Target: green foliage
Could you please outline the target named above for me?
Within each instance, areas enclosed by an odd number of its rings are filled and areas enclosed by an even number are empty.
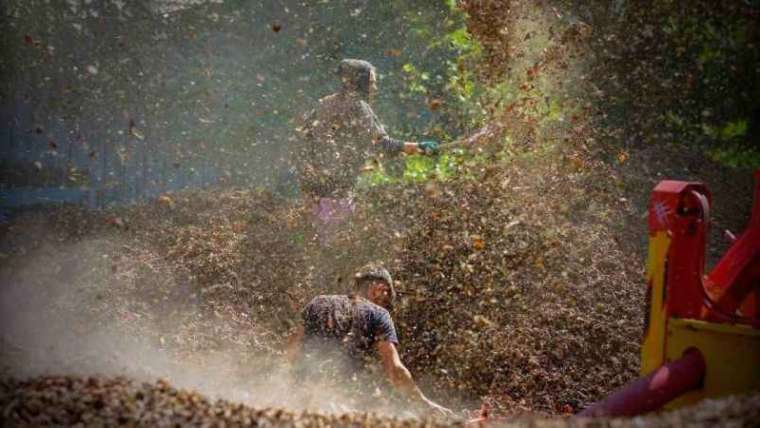
[[[456,149],[449,152],[436,156],[410,155],[404,157],[403,173],[398,177],[390,175],[382,168],[374,168],[362,174],[357,183],[357,188],[365,190],[372,187],[383,186],[392,186],[407,183],[419,183],[440,180],[445,181],[457,177],[466,179],[472,177],[472,171],[493,162],[493,159],[480,154],[470,152],[460,149]]]
[[[753,169],[760,168],[760,151],[754,148],[738,145],[724,145],[709,149],[708,155],[714,160],[725,165],[736,168],[744,168]]]
[[[407,181],[422,181],[434,178],[444,180],[452,177],[457,171],[457,165],[461,160],[461,155],[451,154],[444,154],[435,158],[420,155],[408,156],[405,160],[405,168],[403,178]]]
[[[429,120],[424,129],[413,130],[416,135],[423,134],[434,135],[441,140],[448,140],[482,124],[484,119],[481,97],[487,88],[478,81],[474,72],[475,66],[481,59],[481,47],[478,41],[468,33],[465,23],[466,16],[457,6],[456,1],[445,1],[449,11],[442,23],[437,37],[428,37],[425,41],[427,53],[424,57],[415,57],[403,64],[402,68],[405,85],[405,90],[402,97],[419,104],[428,104],[430,109]],[[439,25],[428,21],[419,23],[429,26]],[[438,60],[430,62],[430,53]]]
[[[740,119],[735,121],[729,122],[720,130],[720,139],[726,141],[745,136],[747,132],[748,127],[748,123],[746,119]]]
[[[379,186],[396,183],[399,181],[388,174],[383,168],[376,168],[361,174],[358,178],[356,185],[357,189],[365,189],[371,187]]]
[[[461,54],[476,54],[480,52],[480,47],[478,43],[474,41],[467,31],[466,27],[460,27],[446,35],[446,39],[451,45],[454,48]]]
[[[414,94],[426,95],[428,93],[428,89],[424,83],[429,80],[429,73],[425,72],[421,72],[411,63],[403,64],[402,70],[404,71],[407,82],[407,89],[409,93]]]
[[[457,54],[456,60],[447,61],[448,77],[445,87],[450,99],[452,109],[458,112],[461,129],[472,129],[482,125],[485,119],[485,113],[482,103],[482,97],[488,89],[487,85],[479,81],[474,71],[482,58],[482,47],[476,38],[472,37],[463,22],[464,13],[460,12],[458,16],[460,20],[446,36],[445,42],[455,50]]]
[[[757,112],[760,108],[760,50],[756,48],[760,40],[756,21],[757,6],[744,2],[713,2],[705,0],[674,2],[661,0],[652,2],[645,8],[623,4],[619,21],[609,22],[606,8],[589,8],[586,12],[587,22],[600,37],[592,39],[592,47],[598,54],[598,72],[591,77],[602,90],[601,102],[603,111],[621,112],[605,117],[604,126],[617,131],[611,133],[613,145],[620,135],[638,136],[637,140],[662,143],[674,140],[685,141],[700,148],[715,159],[734,166],[752,163],[750,129],[759,125]]]

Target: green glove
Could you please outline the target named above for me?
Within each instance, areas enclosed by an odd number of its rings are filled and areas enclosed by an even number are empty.
[[[439,145],[436,141],[422,141],[418,143],[418,147],[424,154],[429,155],[437,154],[439,151]]]

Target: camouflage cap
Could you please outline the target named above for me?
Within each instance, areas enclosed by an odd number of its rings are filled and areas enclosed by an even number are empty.
[[[390,273],[381,263],[369,263],[358,270],[354,276],[355,281],[366,278],[371,278],[383,280],[389,285],[391,294],[391,300],[395,300],[396,294],[392,278]]]

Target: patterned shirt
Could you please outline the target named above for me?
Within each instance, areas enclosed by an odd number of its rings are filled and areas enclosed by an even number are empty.
[[[388,406],[399,405],[403,397],[398,396],[381,374],[382,366],[374,354],[374,345],[377,341],[386,340],[398,345],[397,334],[391,317],[387,310],[360,297],[341,295],[322,295],[314,298],[303,310],[304,330],[304,351],[297,367],[297,375],[303,383],[318,393],[335,389],[346,395],[345,404],[354,409],[376,408],[383,403]]]
[[[398,345],[397,333],[389,312],[385,309],[361,297],[344,295],[323,295],[315,297],[305,308],[303,314],[306,348],[314,347],[325,348],[323,347],[338,348],[346,355],[353,358],[361,358],[373,352],[375,341],[388,341]]]

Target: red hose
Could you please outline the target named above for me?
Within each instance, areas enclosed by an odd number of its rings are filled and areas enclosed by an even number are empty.
[[[617,390],[604,400],[596,403],[582,411],[578,416],[587,417],[606,417],[633,416],[657,410],[669,402],[683,394],[701,386],[706,369],[705,361],[701,353],[696,348],[691,348],[679,359],[663,365],[654,372],[644,378],[640,378]]]

